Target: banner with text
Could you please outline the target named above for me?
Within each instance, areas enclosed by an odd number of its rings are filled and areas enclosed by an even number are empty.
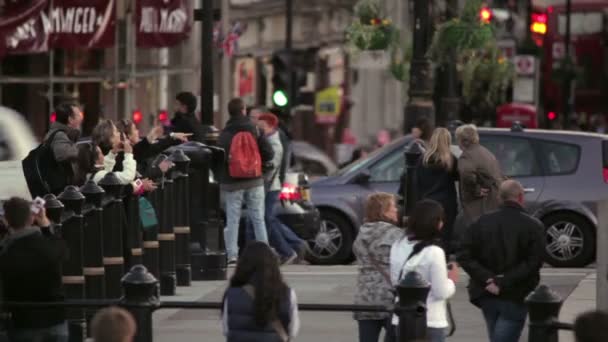
[[[191,1],[185,0],[136,0],[136,8],[135,23],[137,31],[136,41],[138,47],[147,48],[167,47],[176,45],[188,37],[191,31],[193,16],[193,10],[191,6]]]
[[[50,42],[52,48],[105,48],[113,46],[115,38],[116,12],[116,0],[53,0],[53,5],[50,18],[52,30]]]
[[[7,2],[2,8],[2,13],[0,16],[0,57],[6,54],[40,53],[48,50],[48,33],[50,30],[50,23],[45,12],[48,8],[48,0],[32,0],[28,1],[19,1]]]

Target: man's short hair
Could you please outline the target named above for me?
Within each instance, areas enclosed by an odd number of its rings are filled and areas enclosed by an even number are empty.
[[[72,102],[62,102],[55,107],[55,110],[56,122],[66,125],[69,123],[69,118],[73,116],[74,114],[74,107],[78,107],[76,106],[78,105]]]
[[[193,93],[189,92],[181,92],[176,95],[176,100],[180,102],[181,104],[185,105],[189,113],[194,113],[197,107],[197,99],[195,95]]]
[[[92,321],[92,335],[94,342],[120,342],[125,341],[126,338],[135,334],[136,330],[136,324],[131,314],[124,309],[117,307],[109,307],[98,311]]]
[[[239,98],[235,98],[231,100],[230,100],[228,104],[228,111],[230,116],[232,117],[236,117],[242,115],[245,108],[245,105],[243,100]]]
[[[458,127],[455,132],[456,138],[459,144],[465,147],[468,147],[475,144],[479,144],[479,137],[476,126],[472,124],[467,124]]]
[[[603,342],[608,341],[608,329],[605,328],[608,324],[608,313],[601,311],[589,311],[579,315],[574,322],[574,332],[577,342]]]
[[[4,213],[5,219],[9,227],[14,229],[18,229],[25,228],[29,223],[32,215],[31,210],[31,203],[23,198],[16,197],[12,197],[3,204]]]

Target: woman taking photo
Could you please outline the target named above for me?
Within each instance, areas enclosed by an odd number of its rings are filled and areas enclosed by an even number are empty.
[[[428,146],[421,159],[417,167],[415,175],[417,200],[426,199],[431,199],[440,203],[444,209],[445,215],[445,220],[441,235],[442,239],[442,245],[447,252],[451,251],[453,224],[458,212],[457,199],[456,182],[458,177],[457,160],[450,150],[451,142],[451,134],[446,128],[436,128],[431,137]]]
[[[390,260],[391,279],[395,287],[407,273],[413,271],[418,272],[431,286],[427,299],[427,339],[431,342],[445,342],[445,331],[448,326],[446,300],[453,296],[455,292],[455,284],[458,279],[458,269],[456,264],[451,264],[449,272],[446,262],[446,257],[442,248],[438,246],[440,234],[443,224],[443,209],[438,202],[426,199],[421,201],[416,204],[409,218],[405,236],[391,247]],[[397,316],[393,316],[392,324],[398,325],[399,321]]]
[[[369,196],[367,200],[365,216],[365,223],[361,226],[353,246],[353,250],[358,262],[358,274],[355,298],[355,304],[380,305],[389,305],[394,302],[393,287],[391,283],[389,261],[391,245],[403,235],[403,231],[395,225],[397,221],[397,209],[394,195],[386,193],[377,193]],[[354,317],[359,323],[359,342],[377,342],[381,329],[385,328],[385,342],[391,342],[396,340],[389,313],[379,312],[355,312]]]
[[[295,292],[286,285],[282,278],[277,259],[268,245],[262,242],[255,241],[248,244],[238,261],[235,272],[230,281],[229,287],[224,294],[222,315],[223,319],[223,332],[228,342],[286,342],[297,335],[299,328],[299,319],[296,296]]]

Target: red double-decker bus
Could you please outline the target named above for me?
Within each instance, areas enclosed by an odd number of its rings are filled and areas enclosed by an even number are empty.
[[[608,115],[608,0],[571,0],[571,36],[570,53],[582,74],[575,80],[573,112],[580,117],[603,116]],[[558,119],[563,112],[564,102],[566,95],[563,90],[563,85],[557,76],[555,71],[559,66],[560,60],[565,57],[566,11],[566,0],[533,0],[533,10],[530,29],[534,40],[538,46],[542,46],[540,95],[544,116],[549,123]]]

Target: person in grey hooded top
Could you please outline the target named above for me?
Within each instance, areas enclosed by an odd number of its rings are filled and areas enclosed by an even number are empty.
[[[366,221],[360,228],[359,233],[353,245],[353,250],[358,262],[358,270],[357,285],[354,304],[383,305],[391,305],[394,300],[390,276],[390,265],[389,260],[391,246],[403,235],[403,231],[394,225],[397,221],[397,210],[394,195],[386,193],[375,193],[368,197],[366,205]],[[360,342],[377,342],[381,329],[385,328],[385,342],[396,340],[389,312],[356,312],[353,317],[358,321]]]

